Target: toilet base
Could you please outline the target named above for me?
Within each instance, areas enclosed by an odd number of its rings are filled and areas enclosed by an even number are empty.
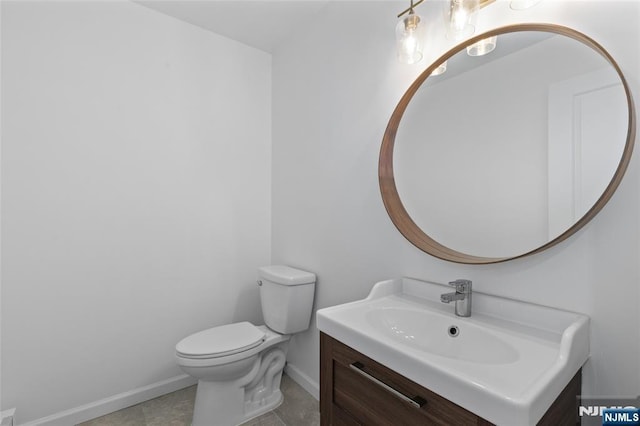
[[[256,356],[250,371],[239,379],[228,381],[216,381],[206,380],[202,378],[198,381],[192,426],[236,426],[261,415],[278,407],[283,402],[283,396],[280,390],[280,384],[283,371],[285,365],[289,336],[279,335],[265,328],[268,336],[265,342],[266,347]]]
[[[271,393],[268,397],[258,403],[251,403],[237,404],[242,401],[243,395],[242,389],[238,388],[231,392],[227,386],[217,386],[209,382],[201,382],[198,383],[192,426],[236,426],[258,417],[280,406],[284,400],[284,398],[279,388]]]
[[[279,389],[276,390],[278,391],[274,391],[271,398],[264,405],[256,407],[249,411],[245,411],[245,415],[239,424],[249,421],[277,408],[283,403],[284,397]],[[247,407],[245,403],[245,410]]]

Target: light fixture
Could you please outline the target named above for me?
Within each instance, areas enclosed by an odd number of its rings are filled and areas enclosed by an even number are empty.
[[[467,54],[470,56],[482,56],[487,54],[491,52],[495,49],[497,42],[497,36],[492,36],[479,41],[471,45],[466,48]]]
[[[459,40],[471,36],[475,30],[475,23],[480,4],[480,0],[450,0],[444,4],[444,15],[447,32],[447,37],[454,40]]]
[[[396,38],[397,56],[400,62],[408,64],[418,63],[423,57],[423,48],[425,40],[425,20],[420,16],[416,14],[414,9],[425,0],[410,0],[410,7],[398,14],[399,21],[396,26]],[[494,2],[497,0],[445,0],[443,8],[447,38],[458,40],[471,36],[475,31],[478,10]],[[490,52],[495,48],[496,38],[483,40],[475,44],[468,49],[468,53],[473,56],[479,56]],[[445,72],[448,66],[445,62],[433,71],[431,75],[439,75]],[[537,2],[541,0],[513,0],[512,3],[519,2]]]
[[[399,61],[403,63],[412,64],[419,62],[423,56],[424,32],[424,24],[421,17],[415,13],[414,8],[425,0],[419,0],[416,4],[411,0],[410,7],[398,15],[399,21],[396,27],[396,32],[397,52]]]

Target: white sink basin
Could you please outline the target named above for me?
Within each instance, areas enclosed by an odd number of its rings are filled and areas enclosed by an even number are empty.
[[[485,364],[506,364],[516,362],[519,357],[515,346],[509,343],[509,339],[496,333],[489,332],[485,329],[467,321],[453,321],[449,316],[418,309],[391,307],[379,307],[365,314],[370,324],[398,343],[420,350],[444,357],[471,362]]]
[[[367,299],[318,310],[317,323],[320,330],[459,405],[498,425],[522,426],[535,424],[589,356],[588,328],[589,318],[584,315],[474,292],[472,316],[468,318],[455,317],[453,304],[440,303],[440,294],[452,291],[449,286],[404,278],[376,283]]]

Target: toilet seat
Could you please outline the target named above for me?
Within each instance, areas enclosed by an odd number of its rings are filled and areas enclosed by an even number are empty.
[[[263,343],[266,333],[249,322],[240,322],[231,324],[215,327],[190,335],[179,342],[176,346],[176,352],[180,357],[194,359],[203,359],[218,358],[241,353],[256,347]]]

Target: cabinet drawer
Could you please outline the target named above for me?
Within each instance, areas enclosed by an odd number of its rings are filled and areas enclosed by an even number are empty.
[[[419,425],[464,426],[469,425],[492,426],[492,424],[448,400],[397,373],[325,334],[321,332],[320,337],[321,358],[320,363],[320,401],[322,426],[410,426]],[[581,386],[581,370],[579,370],[556,399],[539,422],[537,426],[580,426],[578,411]]]
[[[472,413],[432,392],[343,344],[334,344],[333,349],[333,403],[365,425],[413,425],[424,424],[449,426],[453,424],[461,426],[478,424],[478,417]]]

